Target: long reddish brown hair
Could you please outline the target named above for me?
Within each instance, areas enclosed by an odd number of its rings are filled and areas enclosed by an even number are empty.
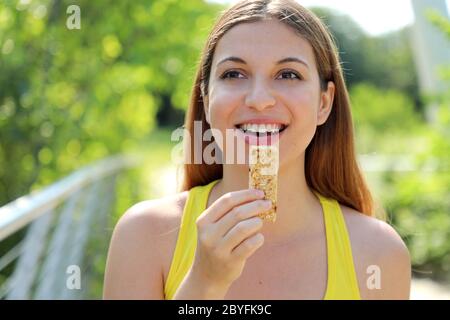
[[[373,200],[364,178],[356,160],[353,129],[349,98],[336,46],[331,34],[322,22],[316,15],[293,0],[250,0],[241,1],[222,13],[210,32],[202,54],[185,119],[185,128],[189,131],[190,140],[185,143],[185,148],[190,148],[191,159],[187,159],[183,167],[183,174],[180,189],[182,191],[189,190],[195,186],[207,184],[214,180],[222,178],[223,172],[222,164],[207,164],[202,161],[201,165],[193,163],[192,158],[194,151],[194,121],[201,121],[203,133],[210,128],[203,107],[203,95],[208,95],[208,86],[213,56],[217,43],[226,32],[239,23],[260,21],[266,19],[276,19],[292,28],[312,46],[317,63],[319,76],[321,80],[321,90],[325,90],[328,80],[335,83],[335,94],[332,109],[328,119],[323,125],[317,127],[316,133],[305,152],[305,176],[309,187],[326,197],[330,197],[345,205],[370,216],[374,215]],[[202,152],[208,143],[202,140]]]

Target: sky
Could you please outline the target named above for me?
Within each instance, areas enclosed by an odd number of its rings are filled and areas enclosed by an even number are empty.
[[[413,22],[414,16],[410,0],[349,0],[297,0],[303,5],[307,7],[314,6],[321,6],[328,7],[349,15],[370,35],[379,35],[391,31],[399,29]],[[233,3],[238,2],[234,0],[207,0],[208,2]],[[447,0],[447,8],[450,8],[450,0]],[[391,8],[387,12],[386,8]]]

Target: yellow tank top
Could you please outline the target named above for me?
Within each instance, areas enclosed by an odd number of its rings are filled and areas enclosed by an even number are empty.
[[[315,192],[323,208],[326,233],[328,264],[328,273],[326,294],[324,300],[360,300],[360,294],[356,274],[354,267],[351,246],[345,222],[339,205],[336,200],[323,197],[320,193]],[[194,187],[189,192],[183,213],[177,241],[173,257],[164,289],[166,299],[172,299],[178,287],[184,278],[193,262],[197,241],[197,231],[195,222],[198,216],[205,210],[210,192],[212,188],[219,180],[215,180],[207,185]]]

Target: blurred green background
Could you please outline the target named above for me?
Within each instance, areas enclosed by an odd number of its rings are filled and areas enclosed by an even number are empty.
[[[139,201],[158,196],[152,177],[165,170],[170,162],[173,143],[169,140],[172,130],[182,125],[196,68],[205,39],[217,15],[225,6],[197,0],[181,1],[170,0],[98,1],[7,0],[0,3],[0,206],[32,191],[46,186],[85,165],[113,154],[139,151],[147,156],[145,165],[122,174],[117,183],[117,198],[109,229],[104,233],[107,241],[116,221],[127,208]],[[367,177],[377,199],[387,213],[387,219],[401,235],[410,249],[415,277],[425,276],[444,283],[450,283],[450,94],[424,96],[420,94],[408,35],[409,27],[379,36],[369,36],[348,16],[337,15],[323,7],[313,9],[329,26],[337,41],[351,97],[358,153],[362,155],[379,155],[388,159],[402,159],[407,156],[414,170],[396,170],[389,161],[383,170],[366,170]],[[73,3],[81,7],[81,30],[68,30],[66,26],[66,8]],[[96,261],[97,277],[92,283],[91,297],[101,297],[105,252]],[[426,122],[426,107],[432,103],[438,106],[438,122]],[[435,17],[434,25],[450,38],[450,22]],[[450,82],[450,70],[443,68],[442,76]]]

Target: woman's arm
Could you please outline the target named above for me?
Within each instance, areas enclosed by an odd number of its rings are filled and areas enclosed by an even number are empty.
[[[380,258],[380,267],[382,279],[382,285],[379,299],[399,300],[408,300],[410,297],[411,275],[411,262],[409,252],[405,244],[394,228],[386,223],[382,222],[381,232],[384,239],[384,248],[383,253]]]
[[[408,300],[410,295],[411,273],[411,263],[408,249],[401,238],[392,226],[385,222],[372,218],[363,217],[365,223],[360,223],[358,232],[360,235],[359,255],[361,259],[359,268],[360,279],[359,283],[362,295],[362,299],[373,300]]]
[[[343,211],[349,231],[352,244],[353,255],[358,278],[358,282],[362,299],[366,300],[387,299],[409,299],[410,294],[411,274],[411,264],[409,252],[405,244],[402,239],[393,227],[388,223],[372,217],[368,217],[361,213],[345,206],[342,206]]]
[[[161,243],[161,239],[162,229],[164,225],[164,217],[162,205],[158,205],[157,202],[147,201],[136,205],[129,209],[120,219],[114,230],[109,249],[105,273],[103,299],[164,299],[162,261],[162,251],[164,247]]]

